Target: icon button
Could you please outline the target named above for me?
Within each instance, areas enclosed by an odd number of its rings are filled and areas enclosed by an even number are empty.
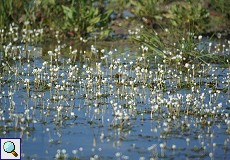
[[[15,151],[15,146],[13,142],[12,141],[8,141],[4,143],[3,147],[5,152],[10,153],[12,153],[16,158],[18,155]]]
[[[0,159],[3,160],[8,160],[21,159],[21,139],[19,138],[0,138],[1,142],[1,150]]]

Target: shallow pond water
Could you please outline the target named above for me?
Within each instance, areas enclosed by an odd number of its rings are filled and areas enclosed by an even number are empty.
[[[67,55],[59,54],[61,48],[50,51],[48,56],[33,56],[33,52],[27,52],[26,57],[12,54],[10,58],[4,59],[1,69],[0,90],[0,110],[1,114],[0,125],[0,137],[22,138],[22,153],[23,159],[132,159],[230,159],[230,121],[229,117],[230,105],[230,68],[222,68],[217,65],[204,65],[200,68],[200,72],[195,73],[195,69],[191,68],[187,72],[183,73],[176,69],[163,64],[158,64],[157,60],[148,59],[145,53],[139,54],[138,52],[110,50],[98,50],[92,46],[87,57],[82,57],[83,61],[78,61],[80,55],[73,52]],[[35,52],[40,52],[41,48],[37,48]],[[98,57],[94,55],[101,53]]]

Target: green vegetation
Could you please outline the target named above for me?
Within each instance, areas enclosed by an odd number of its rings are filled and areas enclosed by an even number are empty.
[[[230,56],[226,54],[219,54],[225,52],[224,48],[223,48],[217,52],[212,51],[212,45],[211,41],[212,37],[207,40],[202,40],[202,36],[197,36],[193,33],[189,32],[184,32],[180,31],[176,32],[177,30],[172,31],[167,29],[158,34],[155,30],[144,29],[136,35],[132,36],[132,39],[146,47],[146,50],[150,52],[152,57],[159,57],[162,62],[174,67],[180,66],[182,70],[187,70],[188,65],[192,65],[199,68],[202,64],[206,64],[211,63],[220,64],[228,66],[227,61],[230,61]]]
[[[221,0],[219,5],[216,1],[201,1],[142,0],[27,0],[23,1],[4,0],[0,2],[0,76],[0,136],[4,138],[9,136],[22,138],[22,159],[58,159],[62,160],[95,159],[157,159],[161,158],[176,159],[178,155],[182,159],[190,158],[207,159],[223,159],[230,155],[229,149],[230,119],[229,113],[230,99],[230,40],[224,36],[228,33],[229,15],[227,7],[228,3]]]
[[[200,1],[176,1],[172,2],[167,0],[155,1],[148,0],[146,1],[138,1],[134,3],[135,9],[134,13],[142,18],[145,25],[144,29],[140,29],[131,36],[134,41],[146,47],[145,50],[149,51],[152,57],[160,58],[162,62],[170,66],[175,67],[179,66],[181,70],[187,71],[187,68],[191,65],[198,69],[203,64],[207,64],[211,63],[218,64],[222,64],[226,67],[228,65],[227,61],[230,61],[229,55],[225,54],[220,54],[226,52],[224,47],[220,46],[217,52],[213,54],[213,46],[212,42],[216,31],[221,31],[221,27],[216,30],[211,26],[217,21],[217,17],[221,15],[226,21],[222,23],[229,24],[229,19],[226,8],[219,9],[224,5],[218,4],[214,1],[201,3]],[[211,32],[210,36],[206,39],[203,39],[202,33],[208,33]],[[210,14],[214,12],[221,14],[216,16]]]
[[[201,5],[201,3],[197,3],[193,2],[193,3],[186,2],[182,3],[180,2],[176,2],[171,5],[167,14],[165,14],[165,17],[169,19],[172,25],[178,28],[183,29],[188,28],[188,27],[194,31],[197,31],[202,32],[206,29],[208,28],[209,19],[209,17],[210,19],[208,10]]]
[[[18,25],[22,26],[25,22],[29,22],[34,27],[39,26],[40,28],[44,28],[49,31],[51,29],[59,31],[66,31],[68,36],[85,37],[90,35],[89,34],[93,32],[97,32],[101,33],[101,36],[107,36],[109,32],[108,27],[108,23],[109,17],[112,11],[105,8],[102,1],[96,1],[74,0],[70,1],[52,0],[42,0],[32,1],[28,0],[22,1],[16,1],[11,0],[7,1],[0,1],[0,12],[2,13],[0,16],[0,27],[9,26],[13,22]]]
[[[202,40],[202,34],[210,32],[214,35],[212,25],[219,21],[219,23],[223,21],[216,31],[224,29],[227,33],[227,28],[222,28],[225,23],[227,27],[229,23],[229,17],[228,2],[222,1],[218,4],[215,0],[201,2],[197,0],[193,1],[147,0],[141,0],[137,1],[133,0],[128,1],[114,0],[109,1],[99,0],[92,0],[88,1],[82,0],[72,0],[68,1],[58,0],[16,1],[10,0],[8,1],[1,1],[0,10],[2,13],[0,16],[0,27],[3,28],[0,39],[2,44],[8,41],[12,43],[24,43],[28,42],[33,45],[43,41],[43,36],[54,37],[58,40],[64,37],[72,37],[78,39],[80,38],[82,42],[87,42],[88,39],[103,39],[109,37],[110,33],[113,29],[113,25],[112,21],[118,21],[118,25],[123,25],[121,13],[125,10],[129,10],[135,17],[126,20],[124,15],[123,17],[126,21],[133,21],[144,27],[138,28],[136,24],[134,30],[129,37],[139,44],[145,46],[152,56],[160,58],[163,62],[174,67],[180,66],[186,70],[186,66],[194,64],[197,68],[202,64],[214,63],[228,65],[226,62],[230,60],[229,55],[223,54],[217,54],[225,52],[227,43],[223,46],[217,46],[219,51],[213,55],[213,45],[209,44],[212,40],[212,35],[206,42]],[[113,13],[119,14],[115,18],[111,19]],[[122,26],[128,30],[131,26]],[[4,34],[9,31],[9,34]]]
[[[22,27],[25,22],[29,22],[32,28],[43,28],[46,33],[52,33],[52,31],[59,31],[62,35],[72,37],[89,37],[96,34],[100,38],[108,37],[112,26],[110,17],[112,13],[116,13],[119,15],[115,18],[121,18],[122,11],[127,10],[134,14],[136,20],[140,20],[138,22],[151,27],[165,27],[172,26],[183,30],[189,28],[195,32],[204,33],[218,29],[221,31],[228,28],[230,14],[229,11],[229,2],[224,0],[218,1],[214,0],[208,1],[206,0],[202,2],[196,0],[194,1],[189,0],[185,1],[155,0],[129,0],[131,1],[114,0],[107,1],[101,0],[92,0],[88,1],[82,0],[71,0],[67,1],[59,0],[39,0],[33,1],[29,0],[21,1],[8,0],[6,1],[0,1],[0,28],[6,27],[13,23],[21,27]],[[212,25],[220,24],[217,28]],[[131,21],[134,19],[130,19],[126,21]]]
[[[230,16],[230,1],[222,0],[211,0],[211,6],[213,9],[218,11],[224,14],[224,16],[226,16],[229,20]]]
[[[163,1],[165,0],[146,0],[134,1],[134,0],[130,2],[134,5],[132,6],[134,6],[132,10],[131,11],[136,15],[141,18],[144,22],[148,24],[153,22],[155,19],[155,21],[160,20],[162,19],[162,15],[163,11],[159,8],[163,5]]]
[[[202,2],[197,0],[193,1],[189,0],[185,1],[178,1],[162,0],[158,1],[154,0],[145,0],[147,1],[142,0],[136,1],[134,0],[130,2],[133,6],[131,10],[134,14],[146,24],[151,27],[155,27],[159,26],[166,27],[172,26],[178,29],[178,28],[183,30],[188,28],[195,32],[204,33],[216,31],[213,26],[216,22],[221,23],[219,30],[222,30],[223,25],[226,29],[229,23],[229,2],[225,1],[214,1],[216,0],[208,1],[204,1]]]

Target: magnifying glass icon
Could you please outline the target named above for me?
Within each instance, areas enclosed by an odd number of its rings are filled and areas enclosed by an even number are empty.
[[[13,142],[9,141],[8,141],[4,143],[3,146],[4,151],[8,153],[12,153],[16,158],[18,155],[15,151],[15,146]]]

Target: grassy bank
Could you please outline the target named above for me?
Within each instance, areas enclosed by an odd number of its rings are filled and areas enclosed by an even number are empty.
[[[101,0],[90,0],[92,1],[76,0],[67,1],[59,0],[48,0],[40,1],[42,0],[32,1],[28,0],[22,1],[17,1],[10,0],[6,1],[1,1],[0,4],[0,27],[3,28],[13,23],[21,27],[28,23],[30,24],[32,28],[37,27],[43,28],[46,33],[52,33],[53,31],[57,31],[61,32],[63,36],[72,37],[89,37],[96,34],[101,38],[108,37],[113,30],[114,24],[119,23],[129,23],[134,20],[136,21],[136,25],[141,24],[150,28],[157,28],[162,27],[166,28],[171,27],[183,30],[189,28],[194,31],[202,33],[221,31],[228,31],[230,13],[229,12],[229,2],[222,0],[217,2],[215,0],[199,2],[201,1],[177,1],[163,0],[157,1],[148,0],[146,1],[142,0],[138,1],[132,0],[128,1],[114,0],[107,1]],[[131,18],[127,19],[127,15],[123,15],[123,11],[128,11],[132,15]],[[122,26],[128,29],[129,26]],[[123,18],[127,22],[122,21]]]

